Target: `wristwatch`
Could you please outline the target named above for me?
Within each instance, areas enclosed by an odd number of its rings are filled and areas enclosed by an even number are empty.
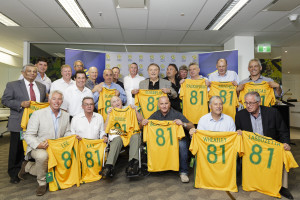
[[[186,122],[185,124],[184,122],[183,125],[186,129],[187,125]]]

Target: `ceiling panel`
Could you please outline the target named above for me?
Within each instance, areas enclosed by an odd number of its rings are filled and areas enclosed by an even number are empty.
[[[250,0],[248,4],[227,23],[222,29],[223,30],[231,30],[240,31],[242,30],[241,27],[242,26],[248,23],[249,19],[250,20],[256,15],[269,4],[274,0]]]
[[[231,33],[227,31],[211,31],[205,30],[207,31],[189,31],[182,42],[180,43],[187,44],[211,44],[220,45],[221,41],[222,41],[231,36]]]
[[[41,3],[37,3],[37,1],[35,0],[27,0],[22,2],[29,8],[40,18],[48,25],[51,27],[76,27],[76,26],[73,22],[58,4],[56,1],[44,1]],[[53,17],[54,12],[55,13],[55,17]]]
[[[178,0],[172,0],[171,2],[167,0],[155,0],[150,2],[148,28],[149,29],[160,29],[183,30],[188,30],[197,16],[199,12],[202,8],[206,1],[207,0],[190,0],[186,1]],[[184,16],[180,16],[181,13],[184,13]]]
[[[120,23],[122,29],[146,29],[147,27],[148,10],[146,9],[139,9],[133,8],[135,9],[122,8],[118,8],[117,11],[118,16]]]
[[[0,12],[1,12],[16,22],[23,27],[49,27],[33,13],[23,5],[20,1],[16,0],[8,0],[6,1],[2,1],[0,7]]]
[[[127,43],[145,43],[146,41],[146,32],[148,31],[144,30],[129,30],[125,29],[127,30],[122,30],[124,37],[124,42]]]
[[[205,4],[199,15],[197,17],[192,26],[190,30],[205,30],[205,29],[210,22],[218,13],[224,6],[227,2],[227,0],[210,0],[205,3]]]
[[[146,42],[148,43],[167,44],[179,44],[186,32],[186,31],[165,30],[164,30],[148,30],[146,34]]]
[[[55,28],[56,31],[64,38],[69,42],[84,42],[105,43],[110,43],[114,42],[115,43],[122,42],[122,36],[120,30],[121,29],[95,29],[75,28]]]
[[[81,6],[90,20],[94,28],[120,28],[119,26],[115,8],[113,1],[109,0],[80,0],[78,1]],[[101,12],[102,16],[99,15],[99,12]]]
[[[275,11],[267,11],[265,12],[261,12],[259,13],[246,23],[238,28],[239,30],[248,31],[260,31],[269,26],[269,25],[274,23],[283,17],[287,15],[287,12]]]
[[[281,42],[279,41],[282,41],[295,34],[295,32],[257,32],[256,34],[255,32],[255,37],[254,39],[256,44],[261,43],[269,43],[273,45],[280,45]]]

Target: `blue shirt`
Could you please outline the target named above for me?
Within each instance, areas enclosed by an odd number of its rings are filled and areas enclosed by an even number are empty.
[[[52,118],[55,131],[55,139],[59,138],[59,136],[57,134],[59,127],[59,119],[61,115],[61,109],[59,112],[57,116],[57,118],[50,107],[50,109]]]
[[[217,121],[213,119],[211,113],[209,113],[201,117],[198,123],[197,129],[199,130],[218,131],[222,131],[224,132],[231,131],[235,132],[236,130],[235,124],[233,120],[230,116],[227,115],[222,113],[220,119]]]
[[[123,88],[119,85],[113,82],[112,82],[110,87],[104,83],[103,87],[105,87],[109,89],[116,89],[120,92],[120,96],[119,96],[122,101],[123,104],[125,104],[127,99],[126,94]],[[98,108],[99,92],[95,92],[93,95],[94,100],[95,104],[95,108]]]
[[[257,118],[255,117],[251,114],[250,115],[251,122],[253,131],[255,133],[257,133],[261,135],[264,135],[263,132],[262,119],[261,114],[261,110],[259,107],[259,113]]]
[[[219,71],[216,71],[212,73],[208,76],[209,81],[225,82],[230,81],[236,81],[238,85],[239,81],[239,78],[236,72],[235,71],[227,70],[224,76],[222,76],[217,72]]]

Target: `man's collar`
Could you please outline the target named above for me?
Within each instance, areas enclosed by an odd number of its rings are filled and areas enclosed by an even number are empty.
[[[220,117],[218,121],[217,119],[217,121],[213,119],[211,112],[208,114],[210,114],[210,118],[209,116],[210,121],[216,121],[214,122],[220,121],[224,119],[224,115],[225,114],[221,113],[221,117]]]
[[[260,74],[259,78],[256,80],[261,79],[262,79],[262,75]],[[251,78],[251,74],[249,77],[249,80],[253,80]]]
[[[220,72],[217,72],[218,76],[224,77],[227,76],[228,72],[228,70],[226,70],[226,74],[225,72],[224,76],[222,76],[218,73]]]
[[[61,115],[61,109],[59,109],[59,112],[56,118],[59,118]],[[49,107],[51,114],[55,116],[55,115],[50,106]]]
[[[27,87],[30,83],[27,79],[24,78],[24,82]],[[33,81],[32,84],[35,85],[36,85],[35,81]]]

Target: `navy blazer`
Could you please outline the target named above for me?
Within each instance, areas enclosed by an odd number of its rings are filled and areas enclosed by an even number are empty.
[[[276,108],[261,106],[260,105],[261,110],[262,122],[264,136],[270,137],[273,139],[282,143],[290,143],[290,138],[289,131],[279,112]],[[250,117],[250,113],[245,109],[238,111],[235,117],[235,122],[237,131],[238,130],[243,130],[251,132],[253,132],[253,130]]]
[[[24,108],[21,107],[21,102],[30,100],[25,84],[24,79],[21,80],[13,81],[7,83],[6,88],[3,94],[2,99],[2,104],[10,108],[10,114],[8,122],[8,130],[12,132],[19,132],[22,130],[21,125],[21,121],[24,109]],[[46,86],[39,82],[35,81],[40,92],[40,102],[44,102],[47,100],[46,97]]]

